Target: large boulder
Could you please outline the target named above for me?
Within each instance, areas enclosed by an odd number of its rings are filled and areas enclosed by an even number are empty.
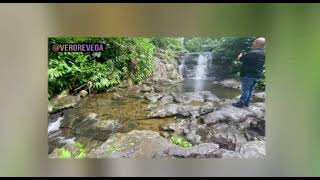
[[[89,158],[131,158],[136,159],[134,158],[141,159],[139,158],[147,159],[165,157],[166,152],[168,152],[169,148],[176,145],[170,143],[167,139],[163,138],[159,133],[148,130],[133,130],[128,133],[124,134],[120,133],[115,134],[100,146],[92,150],[88,155]]]
[[[79,96],[82,98],[83,98],[88,95],[88,92],[86,90],[82,90],[79,92]]]
[[[230,121],[238,123],[244,122],[247,118],[251,117],[260,118],[264,118],[265,109],[264,104],[265,103],[256,103],[251,105],[247,108],[239,108],[235,107],[228,103],[223,105],[215,111],[206,115],[203,117],[204,123],[209,124],[214,124],[220,121]]]
[[[263,92],[258,92],[253,95],[253,96],[261,99],[265,99],[266,98],[266,94],[263,90]]]
[[[251,141],[241,146],[240,151],[236,152],[237,151],[232,151],[224,149],[220,149],[216,151],[215,152],[213,156],[213,157],[217,158],[228,159],[264,159],[266,156],[266,152],[265,141]]]
[[[241,147],[240,152],[240,153],[243,157],[244,158],[254,158],[256,159],[265,158],[266,154],[266,142],[264,141],[249,141]]]
[[[161,137],[159,133],[148,130],[133,130],[128,133],[124,134],[119,133],[115,134],[111,137],[99,147],[95,148],[88,154],[87,158],[120,158],[141,159],[164,158],[199,158],[204,157],[213,156],[218,149],[219,149],[219,145],[212,143],[206,143],[187,148],[180,147],[170,142],[165,138]]]
[[[122,129],[122,125],[119,120],[100,120],[95,113],[90,113],[90,114],[82,116],[75,117],[74,119],[66,118],[66,119],[61,126],[63,128],[67,128],[72,129],[77,137],[85,137],[89,138],[93,140],[105,141],[109,138],[111,134],[117,132]]]
[[[158,107],[158,108],[150,112],[148,116],[149,117],[155,118],[156,117],[167,117],[174,116],[178,115],[188,117],[186,116],[190,116],[191,106],[183,105],[173,104],[169,104],[167,105]]]
[[[174,157],[187,158],[202,158],[207,157],[212,155],[219,149],[219,145],[212,143],[204,143],[192,147],[190,148],[182,148],[177,146],[169,149],[169,153],[168,154]]]
[[[209,91],[201,91],[197,92],[192,92],[174,93],[174,92],[170,94],[174,97],[174,99],[177,103],[188,104],[189,104],[194,101],[207,102],[218,102],[219,100],[220,99]]]
[[[49,107],[48,109],[50,113],[54,113],[58,111],[62,111],[62,110],[74,107],[76,104],[80,102],[80,97],[76,96],[72,96],[69,95],[58,98],[52,99],[49,103]]]
[[[148,116],[149,117],[151,118],[162,117],[181,116],[186,117],[191,116],[196,117],[202,114],[205,114],[214,111],[214,104],[211,102],[206,102],[198,104],[198,102],[192,101],[192,103],[188,104],[169,104],[161,105],[156,108],[149,113]]]

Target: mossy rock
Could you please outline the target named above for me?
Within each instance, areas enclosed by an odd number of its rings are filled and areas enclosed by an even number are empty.
[[[68,95],[69,96],[64,96],[60,98],[56,98],[51,100],[49,103],[49,108],[48,107],[49,112],[53,112],[52,113],[63,110],[64,109],[72,108],[73,107],[80,101],[80,97],[76,96],[72,96]],[[51,105],[52,108],[50,108]]]

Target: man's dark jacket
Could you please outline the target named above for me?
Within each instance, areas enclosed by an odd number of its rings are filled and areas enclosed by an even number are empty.
[[[240,76],[242,77],[247,76],[245,77],[261,78],[264,67],[265,61],[265,54],[264,49],[258,48],[260,49],[253,49],[249,51],[245,54],[239,59],[242,63],[240,70]]]

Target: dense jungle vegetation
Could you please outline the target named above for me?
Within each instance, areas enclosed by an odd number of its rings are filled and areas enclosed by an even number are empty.
[[[96,38],[94,37],[86,38],[68,38],[62,37],[60,38],[49,38],[48,71],[48,88],[49,98],[52,98],[61,93],[62,91],[67,90],[71,93],[75,93],[82,89],[90,90],[94,93],[98,93],[116,85],[125,80],[133,84],[141,82],[151,76],[154,69],[154,58],[156,50],[159,48],[164,50],[166,56],[173,58],[177,52],[182,51],[194,52],[209,51],[223,51],[228,61],[232,62],[234,75],[238,77],[239,67],[239,62],[235,60],[241,50],[249,50],[254,38],[183,38],[161,37],[150,37],[152,38],[139,37]],[[66,52],[52,52],[50,46],[55,43],[84,43],[88,43],[92,42],[105,44],[106,50],[100,53]],[[265,88],[265,79],[264,76],[257,86],[263,89]]]

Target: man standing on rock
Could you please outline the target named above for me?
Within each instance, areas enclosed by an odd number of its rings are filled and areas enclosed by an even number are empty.
[[[251,50],[246,53],[241,52],[238,57],[238,60],[243,63],[242,64],[240,69],[241,85],[241,96],[239,101],[235,103],[232,104],[233,106],[241,108],[245,106],[249,108],[249,102],[250,102],[253,90],[258,80],[261,78],[264,67],[265,61],[265,55],[264,48],[266,40],[262,37],[256,39],[253,43],[251,47]]]

